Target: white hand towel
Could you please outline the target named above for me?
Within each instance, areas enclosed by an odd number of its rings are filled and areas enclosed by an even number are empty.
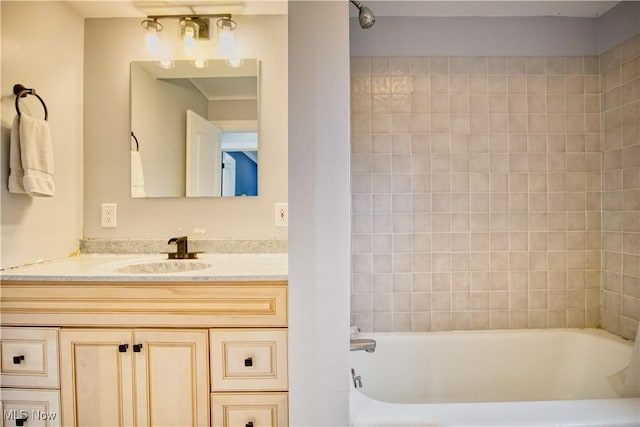
[[[145,189],[144,184],[144,175],[142,165],[141,157],[139,151],[131,151],[131,197],[138,198],[142,198],[146,197]]]
[[[23,182],[24,172],[22,165],[20,147],[19,120],[17,114],[12,123],[10,138],[10,174],[8,180],[8,190],[12,193],[25,193]]]
[[[23,182],[25,191],[32,196],[53,196],[55,193],[55,187],[53,179],[53,151],[49,127],[47,121],[41,119],[37,119],[26,114],[22,113],[20,117],[20,141],[22,165],[24,170],[24,177]]]

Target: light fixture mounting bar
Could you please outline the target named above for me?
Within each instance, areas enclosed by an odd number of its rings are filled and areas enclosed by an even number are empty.
[[[146,17],[150,20],[165,19],[177,19],[186,18],[195,19],[202,18],[207,19],[211,18],[211,19],[215,18],[224,19],[232,19],[232,14],[196,14],[186,15],[183,14],[179,15],[150,15]]]

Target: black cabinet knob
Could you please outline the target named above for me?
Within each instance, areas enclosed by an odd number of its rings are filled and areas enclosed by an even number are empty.
[[[128,347],[128,344],[120,344],[118,347],[119,352],[123,353],[127,351]]]
[[[134,344],[133,347],[133,351],[137,353],[141,352],[143,345],[141,344]]]
[[[25,425],[25,424],[28,419],[28,417],[24,416],[23,418],[19,418],[15,419],[15,422],[17,427],[21,427]]]
[[[21,355],[17,356],[13,356],[13,364],[21,364],[21,361],[25,360],[25,356],[24,355]]]
[[[252,357],[247,357],[249,358],[244,359],[244,366],[247,367],[252,367],[253,365]]]

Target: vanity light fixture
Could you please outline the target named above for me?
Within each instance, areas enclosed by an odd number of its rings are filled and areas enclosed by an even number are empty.
[[[237,25],[230,14],[204,14],[202,15],[164,15],[148,16],[142,23],[142,27],[146,30],[145,39],[146,50],[155,57],[160,58],[162,49],[158,33],[162,31],[163,27],[157,20],[164,19],[178,19],[180,27],[180,36],[182,40],[183,50],[187,57],[193,58],[193,65],[198,68],[205,68],[209,65],[205,57],[210,56],[198,48],[198,43],[210,39],[210,29],[209,20],[215,18],[218,35],[218,47],[222,57],[226,59],[228,65],[234,67],[242,66],[242,60],[239,56],[235,36]],[[167,59],[159,60],[158,65],[164,68],[173,68]]]

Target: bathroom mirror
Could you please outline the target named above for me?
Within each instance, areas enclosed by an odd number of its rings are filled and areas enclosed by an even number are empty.
[[[196,68],[191,61],[174,61],[172,68],[161,68],[156,61],[136,61],[131,63],[131,194],[133,198],[183,197],[258,196],[258,112],[259,64],[256,59],[245,59],[240,67],[232,68],[223,60],[208,60],[205,68]]]

